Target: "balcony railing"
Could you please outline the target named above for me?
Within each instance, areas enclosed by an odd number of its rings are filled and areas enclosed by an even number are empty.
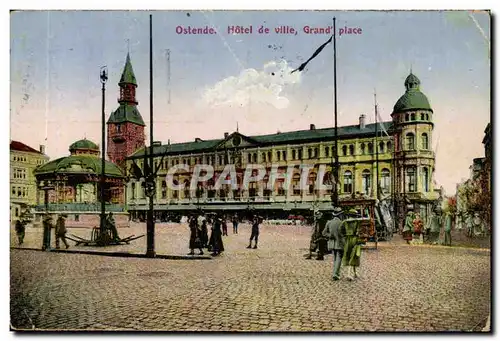
[[[101,212],[101,203],[48,203],[48,211],[51,212]],[[106,212],[125,212],[125,206],[120,204],[106,204],[105,207]],[[35,210],[40,212],[44,212],[46,210],[46,206],[43,204],[35,206]]]

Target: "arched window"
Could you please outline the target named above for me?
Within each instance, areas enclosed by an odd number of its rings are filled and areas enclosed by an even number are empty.
[[[362,193],[365,194],[369,195],[371,192],[371,175],[369,170],[364,170],[362,173]]]
[[[270,151],[268,151],[268,155],[267,156],[268,162],[271,162],[272,160],[272,152]]]
[[[257,153],[254,153],[253,156],[253,162],[256,163],[257,163]]]
[[[406,114],[405,117],[405,121],[409,121],[409,114]]]
[[[422,133],[421,137],[422,149],[424,150],[428,150],[429,148],[429,143],[428,134],[426,133]]]
[[[416,190],[416,172],[415,167],[408,167],[406,171],[406,188],[407,192],[415,192]]]
[[[425,120],[425,114],[423,113],[421,113],[421,119],[422,121]]]
[[[277,161],[280,161],[281,159],[281,151],[277,151]]]
[[[387,150],[388,152],[392,151],[392,145],[391,141],[388,141],[387,144]]]
[[[353,184],[352,172],[350,171],[346,171],[344,174],[344,185],[343,192],[346,193],[352,193],[352,182]]]
[[[325,148],[325,157],[329,157],[329,151],[330,149],[327,145]]]
[[[411,116],[411,121],[415,121],[415,113],[412,113]]]
[[[415,137],[413,133],[407,133],[406,136],[406,149],[409,150],[414,150],[415,148]]]
[[[349,147],[349,149],[350,155],[354,155],[355,154],[355,150],[354,145],[351,144]]]
[[[298,159],[301,160],[302,160],[302,149],[299,149],[298,152]]]
[[[135,199],[136,195],[136,185],[133,181],[131,184],[131,199]]]
[[[314,192],[315,185],[317,177],[317,175],[314,171],[310,173],[308,179],[308,184],[309,194],[313,194]]]
[[[309,159],[313,158],[312,150],[310,147],[308,150],[308,157]]]
[[[296,158],[296,150],[292,150],[292,160],[295,160]]]
[[[379,153],[384,153],[384,144],[385,143],[381,142],[379,144]]]
[[[387,168],[383,168],[381,172],[381,180],[380,187],[382,191],[382,192],[386,193],[390,191],[390,172]]]
[[[426,120],[429,120],[429,114],[426,114]]]
[[[316,148],[314,148],[314,157],[317,158],[319,157],[319,150],[316,146]]]
[[[363,143],[362,142],[360,146],[361,152],[361,154],[364,155],[365,153],[365,144]]]
[[[423,169],[422,179],[423,187],[423,191],[425,192],[429,192],[429,169],[425,167]]]
[[[264,151],[262,154],[262,162],[266,162],[266,154]]]
[[[248,158],[248,163],[251,163],[252,161],[252,154],[250,153],[247,154]],[[210,164],[210,161],[209,162]]]
[[[190,183],[188,179],[187,178],[184,182],[184,197],[186,198],[190,198]]]
[[[369,142],[371,143],[368,143],[368,154],[373,154],[373,143]]]
[[[287,152],[285,151],[282,152],[283,161],[286,161],[287,159]]]
[[[293,195],[300,195],[301,190],[300,185],[300,173],[295,173],[292,178],[292,181]]]
[[[162,197],[164,200],[167,196],[167,186],[166,181],[162,181],[162,193],[161,191],[162,195]]]
[[[346,156],[347,154],[347,147],[345,144],[343,147],[342,145],[342,150],[343,156]]]

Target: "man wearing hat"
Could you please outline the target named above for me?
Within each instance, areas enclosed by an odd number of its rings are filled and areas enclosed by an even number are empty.
[[[310,244],[310,252],[306,259],[312,259],[312,252],[315,252],[317,249],[317,255],[316,260],[324,260],[324,255],[327,250],[327,240],[323,235],[323,231],[326,224],[325,220],[325,216],[318,209],[314,213],[314,226],[311,237]]]
[[[56,249],[60,249],[60,244],[59,240],[61,239],[65,245],[67,250],[69,247],[69,245],[67,241],[65,236],[67,232],[67,230],[65,226],[65,218],[67,218],[67,214],[62,214],[61,216],[60,214],[56,222],[55,234],[56,238]]]
[[[43,240],[42,249],[43,251],[48,250],[50,250],[51,230],[53,226],[52,222],[52,218],[50,214],[46,213],[44,216],[43,221]]]
[[[342,229],[342,221],[340,218],[342,211],[342,209],[338,207],[335,207],[332,212],[333,218],[326,223],[326,227],[323,231],[323,236],[328,239],[328,250],[331,250],[333,253],[333,280],[340,280],[340,272],[341,264],[345,242],[345,230]]]
[[[348,275],[347,279],[352,280],[357,277],[358,277],[356,269],[360,264],[361,247],[360,243],[359,234],[361,220],[357,211],[353,209],[347,211],[348,219],[344,220],[341,227],[345,232],[345,240],[343,260],[342,264],[348,268]]]

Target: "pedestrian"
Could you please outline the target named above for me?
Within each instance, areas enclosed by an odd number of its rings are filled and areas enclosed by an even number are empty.
[[[221,227],[222,223],[222,219],[219,215],[214,220],[212,234],[212,256],[216,256],[220,255],[220,253],[224,251],[224,247],[223,245]]]
[[[325,220],[322,213],[318,211],[315,211],[314,216],[314,226],[312,232],[310,241],[309,254],[305,259],[312,259],[312,252],[317,252],[316,260],[324,260],[324,255],[327,250],[327,240],[322,233],[326,225]]]
[[[238,215],[236,214],[235,213],[232,220],[233,228],[233,234],[238,234]]]
[[[252,224],[252,228],[251,233],[249,244],[247,247],[247,249],[251,249],[252,248],[251,243],[252,245],[252,240],[255,240],[255,243],[253,249],[257,249],[258,240],[259,232],[259,218],[258,216],[254,216]]]
[[[202,248],[207,248],[208,246],[209,239],[208,238],[208,230],[207,221],[205,218],[202,220],[201,229],[201,237],[200,237]]]
[[[452,219],[452,214],[449,212],[447,212],[445,216],[444,223],[444,245],[451,246],[451,239]]]
[[[413,211],[409,210],[406,217],[405,222],[405,224],[402,232],[403,236],[403,240],[404,238],[409,245],[412,240],[413,228],[413,221],[415,217]]]
[[[415,218],[413,221],[413,233],[415,236],[415,243],[418,244],[422,244],[423,242],[423,223],[418,212],[415,214]]]
[[[323,231],[323,235],[328,239],[327,243],[328,249],[333,252],[333,280],[335,281],[340,279],[340,272],[341,264],[343,256],[345,244],[345,231],[343,228],[342,221],[340,218],[341,212],[342,214],[342,209],[336,206],[332,212],[333,218],[327,222],[324,230]]]
[[[43,240],[42,249],[43,251],[48,250],[50,250],[51,232],[52,227],[53,229],[52,217],[48,213],[44,215],[43,222]]]
[[[118,231],[117,230],[115,220],[112,212],[109,212],[109,213],[106,220],[107,228],[110,232],[112,240],[115,241],[119,241]]]
[[[225,216],[223,216],[222,219],[222,235],[224,236],[228,236],[228,233],[227,220]]]
[[[67,230],[65,224],[65,218],[68,216],[64,214],[61,215],[59,215],[58,220],[57,218],[55,229],[56,245],[56,249],[60,249],[60,239],[62,240],[68,250],[69,246],[70,246],[66,240],[66,236]]]
[[[433,212],[431,214],[429,218],[428,228],[429,238],[429,243],[434,244],[438,243],[441,226],[441,216],[438,208],[435,208]]]
[[[20,245],[22,245],[24,240],[25,235],[25,231],[26,223],[23,219],[18,219],[15,224],[15,228],[18,239],[19,246]]]
[[[345,237],[344,252],[342,262],[343,267],[347,267],[348,273],[347,279],[351,281],[358,276],[357,269],[360,265],[361,247],[361,240],[359,237],[360,226],[361,220],[358,215],[356,210],[351,210],[347,212],[348,218],[343,221],[341,228],[345,233]]]
[[[190,255],[194,255],[194,249],[199,249],[199,255],[203,255],[204,254],[202,248],[197,225],[197,219],[194,217],[192,217],[188,220],[189,224],[190,232],[189,247],[191,251],[187,254]]]

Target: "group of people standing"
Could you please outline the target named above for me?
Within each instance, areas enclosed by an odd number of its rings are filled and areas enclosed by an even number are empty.
[[[228,229],[226,217],[220,214],[206,215],[201,214],[191,216],[188,220],[190,230],[189,247],[191,251],[187,255],[194,255],[195,248],[199,250],[199,255],[204,255],[203,249],[207,249],[211,254],[212,256],[216,256],[225,250],[222,237],[228,235],[227,230]],[[259,225],[261,221],[261,217],[255,216],[252,221],[252,229],[249,244],[247,248],[257,249],[258,238],[259,234]],[[238,234],[238,227],[239,221],[238,216],[236,213],[232,218],[233,230],[233,234]],[[208,225],[211,225],[211,231],[210,238],[208,235]],[[252,241],[254,241],[254,245],[252,248]]]
[[[333,274],[332,278],[335,282],[340,279],[341,266],[347,267],[347,280],[353,280],[358,277],[358,269],[360,265],[362,239],[359,237],[361,222],[361,217],[356,210],[353,209],[344,211],[338,207],[333,209],[330,213],[324,213],[316,212],[315,217],[315,227],[311,239],[310,255],[306,258],[311,260],[311,253],[318,250],[318,255],[317,260],[323,260],[325,253],[331,252],[333,255]]]
[[[418,212],[415,213],[410,209],[407,214],[402,232],[404,238],[408,244],[424,244],[424,234],[428,242],[434,244],[442,244],[447,246],[451,246],[451,232],[454,220],[451,212],[444,212],[438,207],[431,212],[425,225]],[[440,236],[443,229],[444,235],[444,240],[440,240]]]

